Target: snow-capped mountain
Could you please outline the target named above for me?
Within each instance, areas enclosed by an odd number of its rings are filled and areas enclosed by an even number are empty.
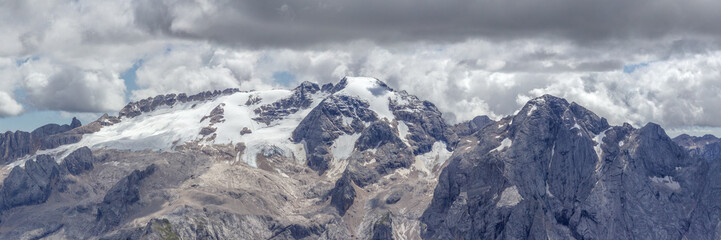
[[[708,162],[687,153],[653,123],[636,130],[631,125],[614,126],[579,105],[549,95],[530,100],[517,114],[495,121],[483,116],[455,125],[447,124],[434,104],[393,88],[375,78],[347,77],[337,83],[322,85],[306,82],[293,89],[245,92],[233,89],[195,94],[167,94],[130,103],[115,116],[104,116],[90,124],[53,125],[35,133],[9,132],[0,137],[2,160],[0,199],[0,239],[408,239],[547,238],[551,239],[590,238],[715,239],[721,236],[719,206],[719,161]]]

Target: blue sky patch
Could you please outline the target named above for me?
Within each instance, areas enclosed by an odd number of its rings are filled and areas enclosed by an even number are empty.
[[[641,63],[624,65],[623,68],[623,72],[626,73],[631,73],[635,71],[640,68],[646,67],[648,66],[650,62],[643,62]]]
[[[281,71],[277,72],[273,72],[273,78],[275,82],[276,83],[286,87],[288,87],[295,83],[296,83],[296,76],[286,71]]]

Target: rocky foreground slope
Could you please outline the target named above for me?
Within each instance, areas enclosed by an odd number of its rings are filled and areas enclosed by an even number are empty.
[[[245,92],[232,89],[191,95],[169,94],[128,104],[117,116],[105,116],[85,126],[72,126],[78,139],[54,146],[4,155],[0,193],[0,239],[441,239],[718,239],[721,235],[721,186],[720,161],[706,161],[678,146],[655,123],[636,129],[629,125],[611,126],[602,118],[574,103],[548,95],[531,100],[516,114],[496,122],[484,116],[456,125],[448,125],[434,105],[402,91],[395,91],[376,79],[347,77],[336,84],[317,85],[306,81],[295,89]]]

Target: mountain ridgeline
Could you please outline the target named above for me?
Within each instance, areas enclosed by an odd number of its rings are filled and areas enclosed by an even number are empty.
[[[721,231],[721,163],[717,139],[713,136],[669,138],[661,127],[652,123],[637,129],[628,124],[612,127],[605,119],[579,105],[547,94],[528,101],[517,114],[496,121],[484,116],[453,125],[446,122],[434,104],[402,91],[395,90],[374,78],[346,77],[337,83],[321,85],[305,82],[291,90],[243,91],[232,89],[195,94],[167,94],[130,103],[116,116],[105,116],[83,126],[75,119],[71,125],[47,125],[31,133],[10,131],[1,136],[0,239],[473,239],[720,239]]]

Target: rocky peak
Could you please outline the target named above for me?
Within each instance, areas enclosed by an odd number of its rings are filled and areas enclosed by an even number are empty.
[[[666,134],[664,130],[657,124],[653,123],[649,123],[639,129],[634,139],[638,144],[634,155],[644,164],[644,168],[648,171],[648,175],[661,177],[671,175],[675,172],[676,167],[684,167],[691,164],[691,160],[683,149],[672,141]]]
[[[82,123],[75,117],[73,117],[71,123],[70,127],[73,129],[78,127],[82,126]]]
[[[464,122],[459,123],[453,126],[453,130],[459,137],[463,137],[471,135],[486,126],[495,122],[495,121],[491,119],[487,116],[483,115],[484,116],[475,116],[472,120]]]
[[[607,120],[598,116],[594,113],[583,107],[575,103],[569,103],[565,99],[546,94],[540,97],[533,99],[526,103],[519,113],[513,119],[513,124],[527,122],[533,124],[538,124],[538,119],[559,123],[567,127],[582,129],[586,130],[593,134],[598,134],[609,127]]]
[[[688,157],[665,133],[659,125],[651,123],[640,129],[635,129],[629,125],[610,127],[606,121],[579,105],[548,95],[529,100],[517,115],[505,118],[473,135],[479,138],[478,145],[455,153],[451,161],[441,174],[431,205],[422,218],[428,229],[422,236],[446,239],[475,237],[480,238],[507,238],[612,239],[642,237],[661,238],[680,238],[700,233],[687,233],[689,225],[702,224],[689,222],[689,208],[695,205],[694,197],[704,185],[703,178],[705,174],[703,163]],[[702,209],[694,212],[706,212],[710,210]],[[720,222],[716,217],[712,222]]]
[[[272,103],[258,107],[253,111],[260,116],[253,119],[256,121],[269,124],[273,121],[281,119],[300,110],[310,107],[313,101],[313,95],[319,92],[320,88],[317,84],[305,81],[294,89],[292,95],[288,97]]]
[[[24,131],[8,132],[0,135],[0,163],[5,163],[18,158],[34,153],[39,150],[54,148],[63,145],[78,142],[81,138],[83,134],[77,134],[73,131],[83,126],[77,118],[73,118],[70,125],[47,124],[36,129],[29,133]]]
[[[701,137],[691,136],[687,134],[683,134],[673,138],[673,141],[678,144],[682,147],[691,155],[696,157],[700,157],[708,161],[714,161],[721,158],[721,139],[714,136],[715,135],[708,134]]]
[[[228,95],[239,92],[241,91],[236,88],[227,88],[229,89],[202,92],[194,95],[188,96],[184,93],[176,94],[159,95],[155,97],[150,97],[134,102],[128,103],[118,114],[118,118],[132,118],[140,115],[144,113],[150,112],[161,106],[167,106],[171,107],[178,102],[184,103],[189,102],[198,102],[210,100],[222,95]]]

